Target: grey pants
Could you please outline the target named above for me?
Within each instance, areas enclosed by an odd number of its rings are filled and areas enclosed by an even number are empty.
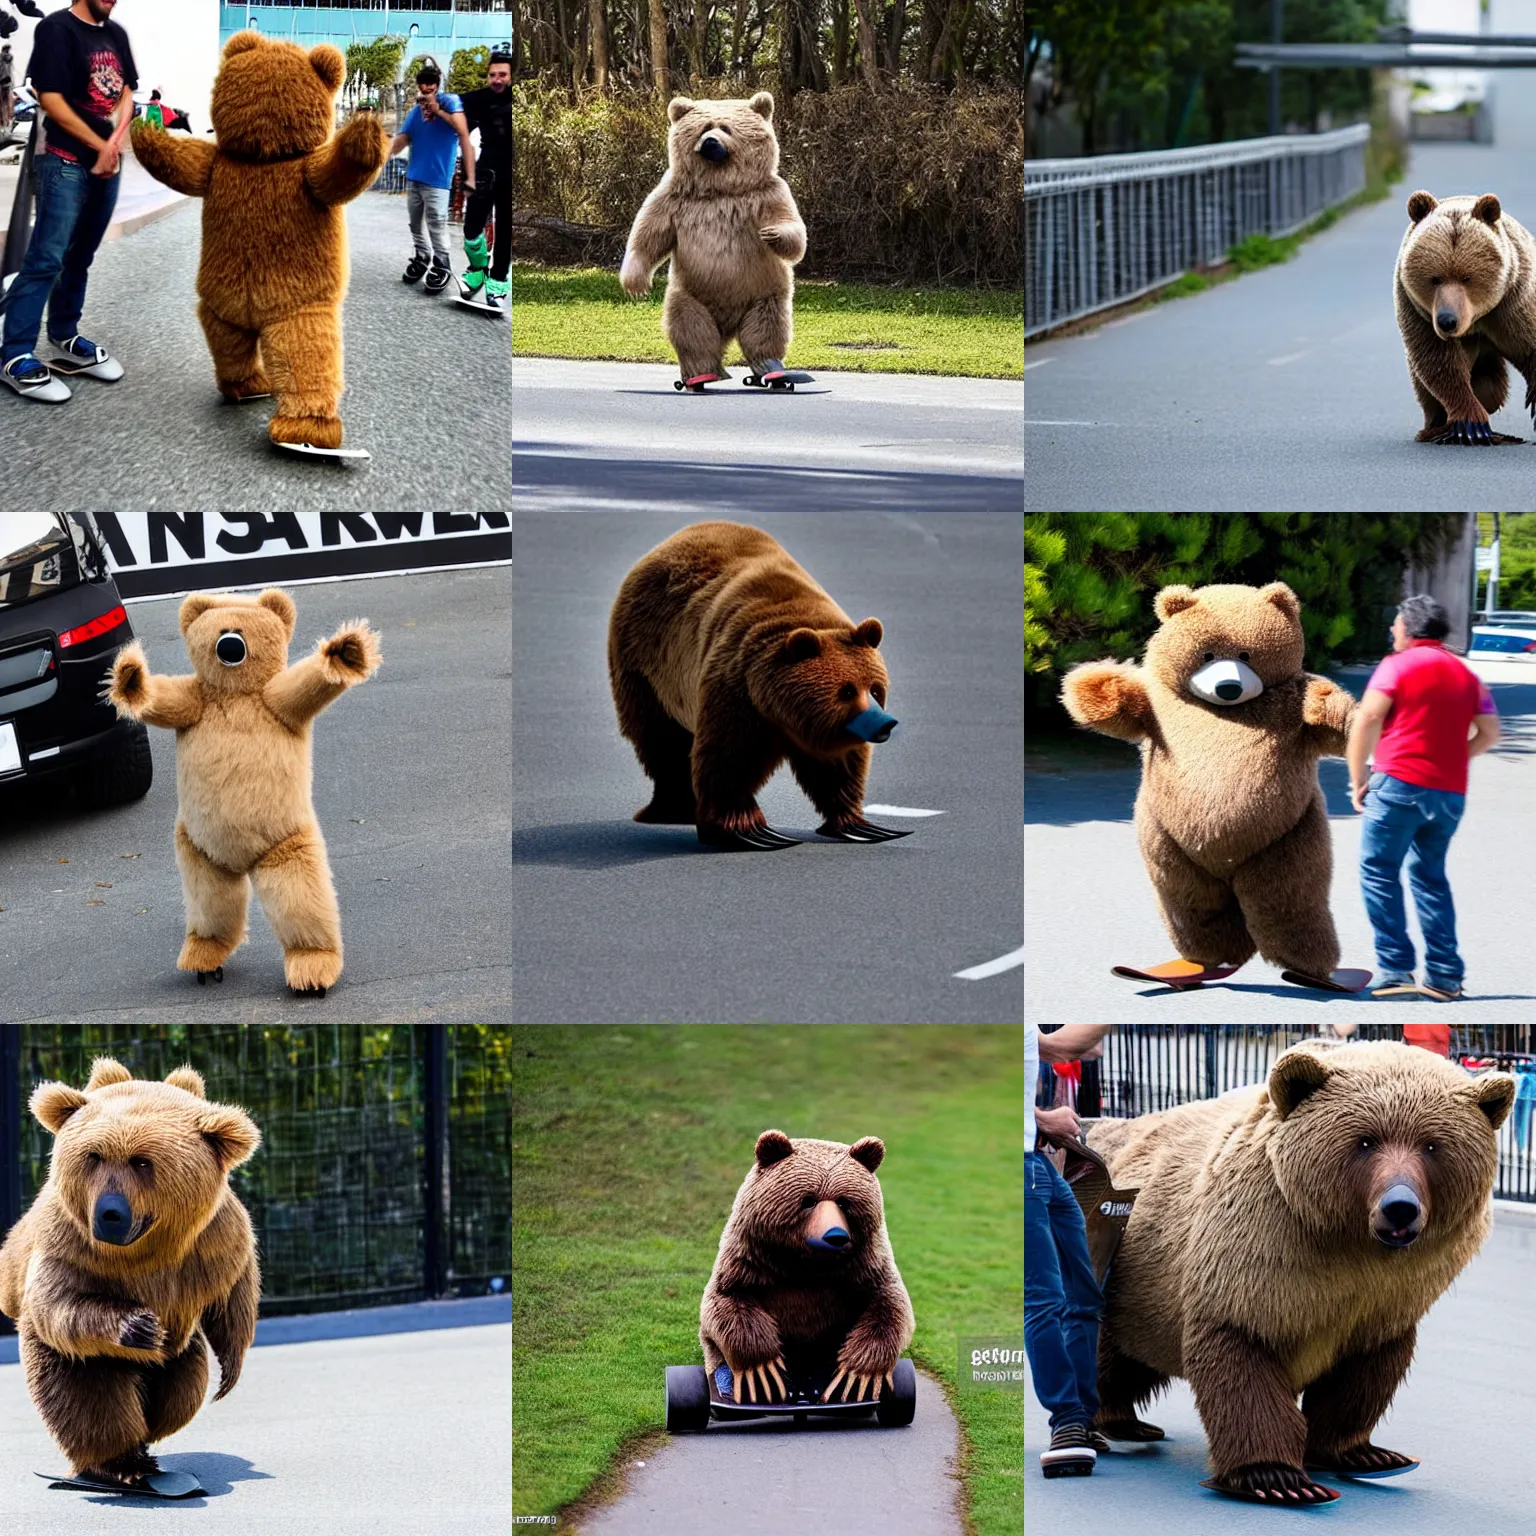
[[[449,189],[430,186],[413,180],[407,180],[408,218],[415,251],[421,257],[446,270],[451,266],[447,238]],[[425,237],[422,229],[424,216],[426,227]]]

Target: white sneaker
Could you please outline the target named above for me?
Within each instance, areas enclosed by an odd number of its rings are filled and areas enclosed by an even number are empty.
[[[59,359],[48,364],[50,368],[67,376],[84,375],[105,382],[115,382],[123,377],[124,370],[121,364],[110,356],[105,349],[77,334],[66,342],[53,344],[61,355]]]
[[[28,353],[14,359],[0,370],[0,380],[24,397],[50,403],[64,402],[72,398],[72,390],[32,354]]]

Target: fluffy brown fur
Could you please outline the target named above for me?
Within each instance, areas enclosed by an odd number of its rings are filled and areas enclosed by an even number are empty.
[[[1527,383],[1525,405],[1536,415],[1536,244],[1523,226],[1503,211],[1496,195],[1455,196],[1438,201],[1422,189],[1411,194],[1407,206],[1411,222],[1400,247],[1394,278],[1395,305],[1413,387],[1426,419],[1416,441],[1520,441],[1488,430],[1489,416],[1504,404],[1507,392],[1506,358],[1520,370]]]
[[[750,364],[786,359],[792,337],[793,266],[806,254],[806,232],[790,189],[778,174],[779,148],[772,121],[774,102],[770,93],[760,92],[747,100],[694,101],[680,96],[669,103],[669,169],[644,202],[634,221],[621,270],[621,284],[632,297],[648,293],[656,266],[671,256],[662,327],[678,356],[683,377],[723,372],[725,347],[734,336]],[[699,152],[708,140],[723,146],[728,158],[713,163]]]
[[[207,1382],[206,1346],[212,1346],[222,1374],[215,1402],[233,1389],[254,1336],[260,1291],[255,1239],[247,1212],[226,1181],[228,1173],[251,1157],[261,1143],[258,1129],[240,1108],[207,1102],[203,1080],[191,1067],[180,1067],[162,1082],[139,1081],[114,1059],[98,1058],[83,1092],[58,1082],[42,1083],[31,1096],[31,1112],[55,1137],[47,1182],[0,1248],[0,1310],[17,1321],[21,1358],[32,1400],[75,1471],[127,1481],[159,1469],[147,1446],[186,1425],[201,1407]],[[93,1212],[108,1193],[127,1199],[130,1243],[118,1245],[93,1236]]]
[[[1241,964],[1257,951],[1274,964],[1324,978],[1339,963],[1339,945],[1329,907],[1331,841],[1316,759],[1344,755],[1354,698],[1332,682],[1302,671],[1304,645],[1299,600],[1278,581],[1260,589],[1235,585],[1165,587],[1154,605],[1161,625],[1148,642],[1143,667],[1107,661],[1076,666],[1063,681],[1062,702],[1078,724],[1141,745],[1143,777],[1134,812],[1140,845],[1168,929],[1181,957],[1208,965]],[[1265,685],[1258,696],[1230,706],[1211,703],[1191,693],[1188,680],[1212,659],[1241,659]]]
[[[839,1373],[826,1393],[856,1400],[889,1376],[912,1336],[915,1319],[894,1260],[884,1222],[882,1191],[876,1172],[886,1151],[880,1139],[866,1136],[850,1146],[825,1140],[793,1139],[772,1128],[757,1139],[754,1165],[738,1190],[701,1305],[700,1339],[711,1376],[723,1361],[731,1370],[739,1402],[783,1398],[783,1366],[797,1372],[835,1357]],[[835,1223],[852,1239],[842,1252],[817,1252],[806,1241]]]
[[[1131,1120],[1099,1122],[1087,1135],[1119,1185],[1141,1188],[1107,1286],[1100,1345],[1101,1423],[1112,1426],[1134,1421],[1137,1408],[1175,1376],[1189,1379],[1205,1427],[1216,1477],[1236,1487],[1282,1493],[1306,1481],[1302,1468],[1368,1470],[1395,1455],[1369,1447],[1369,1436],[1409,1366],[1417,1322],[1476,1253],[1489,1231],[1489,1202],[1497,1166],[1496,1132],[1514,1101],[1514,1079],[1497,1072],[1474,1078],[1429,1052],[1389,1042],[1326,1047],[1312,1041],[1279,1057],[1266,1084]],[[1391,1228],[1382,1197],[1401,1184],[1419,1197],[1422,1226],[1410,1246],[1389,1247],[1377,1233]]]
[[[342,947],[339,912],[324,841],[312,804],[311,721],[349,687],[370,677],[381,661],[377,637],[364,620],[349,622],[291,667],[286,656],[296,623],[296,608],[287,593],[271,588],[256,598],[195,593],[181,604],[180,625],[195,671],[189,676],[153,676],[138,641],[124,648],[115,661],[107,695],[121,716],[177,730],[178,817],[174,835],[187,915],[186,938],[177,963],[182,970],[205,973],[219,967],[244,940],[251,880],[284,950],[287,981],[298,992],[332,986],[342,971]],[[240,634],[248,650],[242,664],[225,666],[215,652],[222,635]]]
[[[386,160],[388,141],[382,126],[371,114],[357,114],[333,137],[334,101],[345,74],[343,55],[327,43],[309,51],[244,30],[227,43],[211,97],[216,143],[172,134],[137,119],[131,127],[134,154],[151,175],[186,195],[203,198],[203,235],[198,281],[199,311],[222,395],[234,400],[270,392],[277,397],[268,432],[273,441],[339,448],[343,432],[338,410],[343,381],[341,311],[349,273],[344,205],[372,184]]]
[[[766,826],[754,795],[786,758],[801,786],[823,816],[822,833],[839,832],[859,823],[871,748],[843,728],[874,701],[884,709],[889,678],[878,649],[884,630],[876,617],[856,625],[774,539],[759,529],[727,522],[706,522],[687,527],[649,552],[625,577],[611,613],[608,668],[620,727],[655,786],[651,802],[634,817],[639,822],[695,824],[702,840]]]

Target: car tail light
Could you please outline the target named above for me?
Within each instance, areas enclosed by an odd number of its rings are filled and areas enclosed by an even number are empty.
[[[1536,639],[1526,643],[1523,649],[1526,653],[1536,653]]]
[[[124,607],[120,604],[92,620],[59,634],[59,649],[67,648],[107,633],[128,622]]]

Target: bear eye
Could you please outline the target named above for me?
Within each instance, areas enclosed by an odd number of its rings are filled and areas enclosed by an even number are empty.
[[[883,707],[885,702],[886,694],[884,687],[880,685],[875,685],[871,690],[872,694],[880,706]]]
[[[1250,653],[1246,651],[1239,652],[1239,660],[1246,663],[1250,658]]]
[[[843,700],[850,701],[856,698],[857,694],[857,688],[851,683],[844,683],[839,690],[839,697]]]
[[[1430,277],[1429,280],[1430,284],[1437,287],[1441,285],[1443,280],[1439,275]]]
[[[1431,1141],[1427,1143],[1425,1149],[1427,1153],[1434,1154],[1437,1150],[1437,1144]]]
[[[140,1172],[146,1172],[150,1170],[151,1165],[148,1159],[141,1157],[134,1157],[129,1160],[130,1167]]]
[[[806,1194],[801,1201],[801,1210],[812,1210],[818,1203],[817,1197],[813,1194]]]
[[[1360,1138],[1359,1145],[1359,1149],[1363,1151],[1369,1151],[1374,1149],[1376,1145],[1375,1139],[1368,1136]]]
[[[1203,660],[1206,662],[1211,662],[1215,660],[1215,656],[1213,652],[1208,651],[1203,654]]]
[[[95,1164],[101,1161],[100,1155],[96,1151],[91,1151],[86,1154],[86,1161],[90,1164]]]

